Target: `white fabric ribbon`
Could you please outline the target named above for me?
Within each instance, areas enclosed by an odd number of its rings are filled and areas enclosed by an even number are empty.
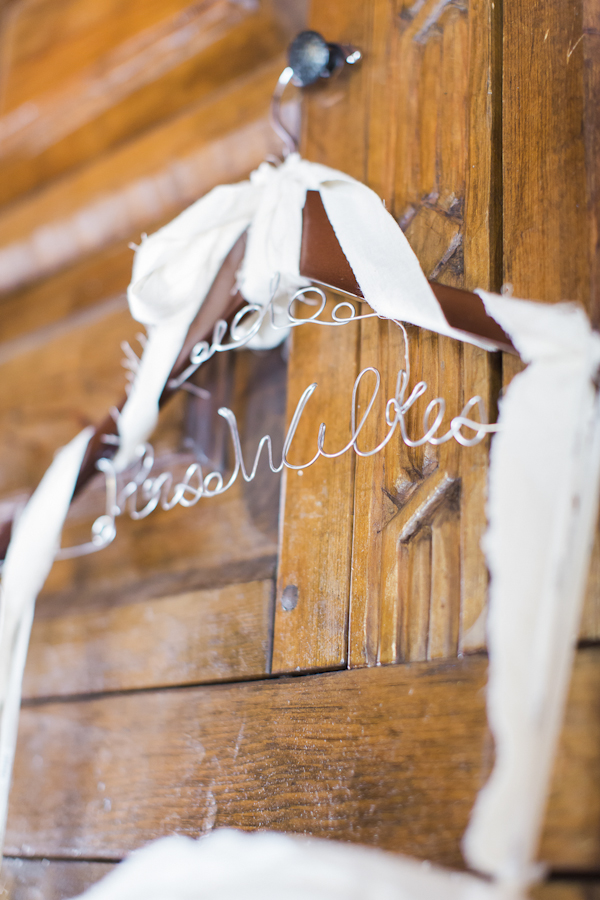
[[[2,573],[2,587],[0,597],[0,849],[3,843],[12,769],[16,742],[21,695],[21,688],[36,598],[48,575],[60,543],[61,534],[85,452],[93,432],[93,428],[86,428],[58,453],[14,526]]]
[[[279,275],[278,296],[288,298],[308,281],[299,274],[303,208],[307,190],[319,190],[330,221],[369,304],[384,317],[400,316],[404,321],[492,350],[495,344],[450,327],[402,231],[372,190],[339,171],[303,160],[293,153],[279,168],[264,162],[245,182],[216,188],[159,231],[143,240],[135,255],[132,282],[127,293],[133,317],[148,327],[148,343],[131,392],[118,422],[120,446],[114,463],[121,472],[133,460],[137,447],[145,442],[157,422],[159,400],[187,332],[229,250],[244,231],[248,230],[247,248],[238,277],[238,287],[248,303],[264,306],[271,300],[275,275]],[[271,347],[283,340],[287,331],[272,329],[267,316],[258,334],[248,344],[256,349]]]
[[[468,874],[451,872],[416,860],[360,846],[273,833],[244,833],[228,829],[221,829],[196,841],[180,836],[164,838],[132,854],[129,859],[82,895],[86,900],[390,900],[508,900],[508,895],[500,888],[489,885]]]
[[[592,331],[585,312],[574,304],[546,305],[480,293],[488,311],[508,333],[529,367],[514,378],[500,405],[501,430],[492,443],[489,478],[488,525],[484,546],[491,576],[488,627],[489,672],[487,701],[488,719],[495,738],[495,765],[491,778],[478,797],[463,845],[467,860],[475,868],[508,883],[523,884],[537,876],[533,867],[570,677],[598,511],[600,468],[600,407],[593,383],[600,365],[600,336]]]

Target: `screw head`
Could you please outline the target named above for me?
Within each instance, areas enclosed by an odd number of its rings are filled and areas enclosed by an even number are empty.
[[[295,585],[287,585],[284,589],[281,596],[281,606],[284,611],[292,611],[297,606],[298,600],[298,587]]]

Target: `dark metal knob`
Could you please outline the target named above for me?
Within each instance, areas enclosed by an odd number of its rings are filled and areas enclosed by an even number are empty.
[[[314,31],[308,30],[298,34],[288,49],[289,64],[280,75],[272,98],[271,109],[271,117],[273,128],[282,139],[286,148],[285,153],[295,152],[297,148],[297,140],[288,130],[281,120],[280,112],[281,100],[285,88],[290,82],[298,87],[305,87],[315,83],[321,78],[328,78],[346,64],[352,65],[361,61],[362,53],[356,48],[327,42],[320,34]]]
[[[288,48],[288,60],[293,73],[293,83],[300,87],[305,87],[314,83],[320,78],[326,78],[346,63],[353,64],[359,61],[361,57],[361,52],[353,48],[346,48],[338,44],[328,42],[316,31],[309,30],[299,33]]]

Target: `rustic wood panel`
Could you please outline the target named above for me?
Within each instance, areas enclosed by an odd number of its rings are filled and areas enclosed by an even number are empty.
[[[498,221],[491,208],[500,201],[498,162],[491,147],[498,131],[498,28],[492,3],[480,1],[469,6],[432,2],[422,4],[373,2],[360,39],[370,63],[359,76],[367,81],[370,114],[363,126],[368,149],[366,177],[398,219],[429,278],[457,286],[498,286]],[[440,657],[481,649],[484,644],[483,616],[487,591],[487,572],[479,544],[485,525],[484,503],[489,441],[467,451],[450,442],[441,448],[409,449],[398,439],[390,443],[382,455],[356,461],[349,651],[351,666]],[[410,328],[411,388],[421,377],[431,388],[410,414],[410,437],[422,435],[422,415],[429,400],[441,395],[447,401],[447,422],[475,393],[483,396],[490,415],[494,415],[500,365],[493,355]],[[382,390],[364,434],[364,446],[371,447],[384,437],[384,402],[394,394],[397,370],[404,365],[405,345],[397,327],[369,321],[361,324],[360,369],[375,365],[383,374]],[[306,109],[315,134],[325,127],[329,110],[311,106]],[[330,12],[318,10],[316,27],[325,28]],[[332,163],[344,168],[344,145],[338,142],[338,157]],[[365,404],[373,388],[365,382],[360,400]]]
[[[46,591],[61,594],[61,603],[80,603],[83,590],[89,599],[104,605],[120,586],[135,590],[137,597],[183,591],[215,584],[264,578],[273,575],[277,544],[278,478],[261,466],[258,480],[247,486],[240,480],[230,492],[189,509],[177,508],[167,513],[159,511],[139,523],[121,519],[117,540],[99,555],[56,563]],[[122,339],[132,339],[139,328],[130,318],[124,298],[97,305],[79,317],[70,318],[54,333],[44,332],[21,345],[13,357],[5,344],[6,358],[0,366],[0,497],[22,499],[35,487],[55,451],[87,423],[99,421],[123,394],[124,372],[120,364]],[[226,400],[237,414],[245,452],[254,453],[262,433],[280,434],[285,406],[285,368],[280,349],[266,354],[240,353],[233,359],[233,395]],[[156,470],[177,468],[181,474],[196,458],[186,435],[186,408],[192,408],[182,393],[165,408],[153,440],[157,453]],[[64,546],[88,540],[91,523],[104,509],[103,482],[100,476],[72,507],[65,531]]]
[[[354,458],[348,453],[334,460],[321,458],[311,467],[298,470],[286,469],[283,480],[282,518],[285,523],[281,538],[278,571],[272,668],[275,673],[340,667],[346,664]],[[289,452],[289,462],[295,466],[310,461],[317,451],[317,439],[320,422],[327,424],[326,451],[338,451],[348,440],[352,389],[356,368],[358,324],[333,329],[316,325],[306,325],[294,330],[289,362],[287,420],[288,424],[302,393],[313,382],[319,384],[307,407]],[[293,601],[288,601],[286,592],[295,590]],[[330,314],[331,302],[323,315]]]
[[[302,26],[305,4],[265,0],[252,5],[223,0],[195,3],[175,0],[165,3],[132,2],[124,9],[110,0],[90,4],[85,1],[58,3],[39,0],[12,4],[5,26],[6,80],[0,130],[0,201],[5,202],[70,170],[162,120],[198,102],[282,52],[293,33]]]
[[[504,279],[513,284],[515,295],[550,302],[568,299],[589,304],[590,284],[589,232],[586,182],[583,75],[583,1],[579,0],[514,0],[504,6],[503,151],[504,223]]]
[[[268,120],[268,109],[274,84],[285,62],[282,57],[269,62],[198,104],[83,166],[4,209],[0,214],[0,290],[13,289],[73,263],[82,256],[97,252],[114,242],[148,230],[175,214],[217,184],[242,179],[270,153],[278,153],[282,144],[271,130]]]
[[[570,879],[565,881],[561,880],[553,881],[537,886],[531,890],[530,895],[534,900],[598,900],[600,897],[600,883],[595,879],[586,880],[579,882]]]
[[[65,900],[82,892],[105,876],[114,868],[114,864],[71,860],[33,860],[4,857],[0,885],[4,888],[6,900]],[[600,882],[593,879],[578,882],[572,879],[567,881],[552,881],[537,886],[530,891],[531,900],[600,900]]]
[[[292,470],[285,474],[282,513],[285,524],[281,536],[274,638],[273,672],[338,667],[346,664],[352,531],[352,495],[354,480],[354,458],[350,453],[335,460],[320,460],[300,476]],[[355,325],[334,329],[309,326],[294,330],[289,361],[288,422],[301,392],[315,380],[320,385],[306,412],[292,461],[309,459],[314,455],[319,424],[326,421],[329,453],[340,448],[348,441],[350,400],[357,369],[358,329]],[[310,160],[340,168],[360,180],[365,178],[366,150],[364,142],[369,59],[367,54],[358,74],[346,70],[332,85],[316,85],[304,94],[302,153]],[[370,14],[369,4],[353,0],[344,4],[313,4],[309,27],[367,50],[366,38]],[[283,590],[290,585],[298,588],[297,606],[292,610],[282,608]]]
[[[57,609],[57,604],[40,603],[32,633],[23,688],[24,698],[85,694],[107,691],[234,680],[263,676],[269,672],[273,582],[268,580],[121,604],[102,608],[82,602],[78,609]]]
[[[272,578],[276,563],[280,480],[262,460],[255,480],[247,485],[241,478],[226,493],[214,498],[203,498],[192,509],[179,506],[169,511],[157,510],[146,518],[135,522],[125,516],[118,519],[116,540],[99,554],[56,563],[47,581],[44,600],[57,608],[79,608],[83,599],[101,610],[114,604],[230,583]],[[285,401],[285,366],[280,349],[266,352],[239,351],[230,358],[232,369],[230,393],[223,401],[236,413],[244,457],[252,460],[261,436],[269,432],[274,437],[275,454],[281,449]],[[192,398],[186,408],[185,397],[175,398],[161,415],[161,423],[153,439],[158,451],[155,472],[170,471],[183,475],[188,465],[202,459],[203,441],[198,441],[196,403]],[[73,504],[64,530],[63,546],[70,546],[89,539],[91,523],[104,506],[102,477],[97,478]],[[222,461],[226,468],[231,465],[228,441]],[[206,423],[212,432],[221,418],[215,415]],[[215,391],[219,388],[208,379],[203,385]]]
[[[114,864],[101,862],[46,860],[28,860],[4,857],[2,864],[2,870],[0,876],[0,885],[6,900],[63,900],[78,895],[89,888],[112,870]]]
[[[23,709],[6,850],[9,855],[82,857],[115,859],[150,839],[175,831],[196,836],[219,826],[283,830],[371,844],[456,866],[462,865],[459,844],[476,793],[489,771],[493,750],[485,726],[484,693],[486,662],[480,656],[461,660],[359,670],[283,680],[127,694],[92,700],[41,704]],[[600,683],[600,656],[594,648],[579,652],[540,855],[556,869],[600,868],[599,810],[600,733],[597,699]]]
[[[476,660],[433,667],[421,666],[347,672],[294,679],[122,695],[90,701],[47,704],[23,710],[6,850],[10,854],[118,859],[128,850],[162,834],[178,832],[195,836],[223,825],[299,832],[373,844],[460,865],[458,839],[492,751],[484,735],[483,688],[486,662]]]
[[[573,299],[582,303],[597,323],[599,312],[599,269],[600,164],[597,150],[600,140],[600,120],[598,116],[599,69],[597,62],[600,9],[595,0],[575,0],[544,2],[537,0],[515,0],[504,5],[503,67],[503,226],[504,282],[512,284],[515,296],[554,302]],[[594,551],[580,637],[596,641],[600,636],[600,533]],[[518,369],[513,360],[505,357],[504,383],[508,383]]]

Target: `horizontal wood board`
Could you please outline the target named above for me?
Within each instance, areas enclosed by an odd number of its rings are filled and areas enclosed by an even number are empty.
[[[64,610],[56,604],[40,604],[34,621],[23,687],[23,698],[44,697],[231,680],[263,676],[270,671],[273,582],[269,580],[245,583],[104,607],[87,606],[84,600],[78,608]]]
[[[57,2],[50,0],[24,0],[12,3],[3,21],[4,86],[0,122],[0,202],[8,202],[57,178],[147,131],[164,119],[200,102],[282,52],[292,35],[300,28],[306,11],[303,0],[261,0],[252,4],[226,0],[167,0],[163,3],[134,0],[124,5],[112,0]]]
[[[484,696],[486,659],[473,657],[455,661],[413,664],[242,684],[124,694],[91,700],[47,703],[25,707],[22,715],[6,850],[9,855],[115,859],[156,837],[174,832],[197,836],[216,827],[267,828],[369,844],[450,865],[461,866],[460,842],[474,798],[489,772],[493,753],[485,722]],[[578,653],[564,732],[556,768],[540,854],[555,870],[600,869],[600,790],[600,721],[597,698],[600,687],[600,652],[592,648]]]

